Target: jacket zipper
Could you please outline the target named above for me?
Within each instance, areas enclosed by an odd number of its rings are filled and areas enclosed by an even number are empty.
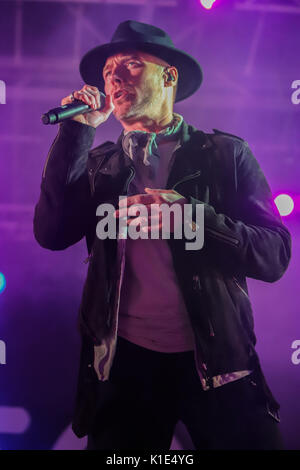
[[[204,357],[202,349],[200,343],[197,344],[199,345],[195,344],[194,357],[197,371],[198,369],[198,374],[203,377],[204,380],[206,384],[206,387],[211,388],[213,388],[213,379],[208,374],[208,367],[206,362],[204,362]],[[202,360],[199,364],[198,360],[196,352],[197,352],[197,348],[200,352],[200,355]]]
[[[135,171],[134,167],[129,167],[130,169],[131,174],[129,176],[125,184],[124,189],[124,190],[127,196],[127,194],[129,185],[135,175]]]
[[[88,171],[93,173],[91,184],[92,194],[93,195],[95,191],[95,177],[98,170],[102,164],[106,156],[105,154],[102,159],[100,161],[95,168],[96,169],[88,169],[90,170]]]
[[[213,386],[212,383],[212,379],[208,374],[208,367],[206,362],[205,361],[203,352],[199,340],[198,342],[198,348],[200,349],[200,353],[202,360],[201,364],[199,364],[200,369],[201,367],[201,372],[206,383],[206,386],[210,388]],[[192,285],[194,290],[201,291],[202,287],[201,288],[200,278],[198,274],[194,274],[193,277],[193,283]],[[210,319],[208,318],[209,327],[210,331],[210,336],[215,336],[213,328]],[[198,363],[199,362],[195,359],[197,365]]]
[[[199,275],[195,274],[194,276],[193,274],[193,289],[196,290],[200,291],[201,290],[201,286],[200,279]]]
[[[112,284],[113,283],[111,283],[107,293],[107,297],[108,311],[108,315],[106,321],[107,326],[110,327],[111,320],[113,307],[111,304],[112,285]]]
[[[221,239],[225,241],[234,246],[236,246],[240,243],[238,239],[225,235],[213,229],[209,228],[206,227],[205,230],[207,231],[217,238]]]
[[[193,274],[193,289],[198,291],[200,292],[202,288],[201,286],[200,279],[199,275],[195,274],[194,276]],[[210,335],[212,337],[216,336],[215,335],[214,330],[210,319],[208,316],[208,320]]]
[[[210,331],[210,336],[212,337],[216,336],[215,335],[212,324],[210,318],[208,318],[209,327]]]
[[[206,228],[206,230],[215,236],[222,239],[227,242],[233,245],[233,246],[237,246],[239,244],[239,240],[229,236],[224,235],[219,232],[209,228]],[[180,184],[196,177],[200,175],[201,174],[201,170],[198,170],[197,172],[191,175],[189,175],[185,177],[181,180],[173,185],[172,189],[174,190],[176,186]]]
[[[116,296],[114,296],[114,300],[113,305],[109,305],[109,315],[107,319],[107,325],[109,326],[110,324],[112,315],[115,314],[115,310],[119,308],[120,294],[121,292],[123,277],[121,272],[120,278],[120,282],[118,287],[118,291]],[[123,191],[126,195],[128,192],[128,187],[133,178],[135,174],[135,170],[134,167],[130,167],[130,174],[126,181],[124,186]],[[108,295],[109,303],[111,299],[112,286],[110,286]],[[124,252],[123,252],[120,259],[121,259],[121,265],[120,267],[122,271],[122,259],[124,255]],[[116,288],[118,284],[118,280],[115,286]],[[121,240],[121,244],[123,242],[124,244],[124,240]],[[125,246],[123,245],[122,249],[124,250]]]
[[[233,279],[236,285],[249,300],[249,296],[245,290],[241,287],[239,283],[235,277],[233,277]]]
[[[176,183],[175,183],[171,189],[174,190],[175,187],[180,184],[184,182],[194,178],[200,175],[201,174],[201,170],[199,170],[195,173],[190,175],[188,175],[181,180]]]

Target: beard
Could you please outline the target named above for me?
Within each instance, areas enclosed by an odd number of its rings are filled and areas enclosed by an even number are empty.
[[[147,116],[151,117],[159,105],[161,104],[163,96],[161,86],[154,86],[154,78],[150,78],[144,82],[143,87],[134,94],[129,95],[128,99],[124,100],[120,105],[115,107],[114,114],[117,120],[130,121],[134,121],[140,118]]]

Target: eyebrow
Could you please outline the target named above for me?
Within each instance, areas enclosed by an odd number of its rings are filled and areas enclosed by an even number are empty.
[[[132,56],[127,56],[123,58],[122,57],[121,63],[123,63],[129,60],[129,59],[133,59],[141,61],[141,58],[139,56],[135,55],[130,55]],[[111,67],[111,64],[107,64],[104,68],[103,71],[103,76],[107,70]]]

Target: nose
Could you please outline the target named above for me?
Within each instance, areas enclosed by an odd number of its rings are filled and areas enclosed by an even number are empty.
[[[113,68],[111,78],[112,85],[113,84],[121,85],[119,84],[123,83],[123,79],[121,75],[121,68],[117,65]]]
[[[116,74],[113,74],[111,79],[111,83],[114,84],[120,85],[122,82],[121,78]]]

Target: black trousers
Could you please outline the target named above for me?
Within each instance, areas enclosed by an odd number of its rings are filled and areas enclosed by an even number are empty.
[[[107,402],[103,403],[98,411],[92,431],[88,436],[88,450],[122,450],[126,449],[151,450],[169,450],[176,424],[180,420],[184,423],[197,450],[204,449],[284,449],[277,422],[268,412],[265,401],[254,381],[248,376],[209,391],[203,391],[195,368],[193,352],[173,353],[156,352],[136,345],[118,336],[116,355],[111,370],[110,381],[112,385],[112,392]]]

